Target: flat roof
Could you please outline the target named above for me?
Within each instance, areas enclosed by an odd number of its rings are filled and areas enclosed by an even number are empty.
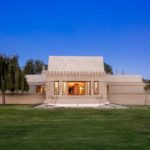
[[[30,83],[45,83],[46,79],[46,74],[38,74],[36,75],[26,75],[27,82]]]

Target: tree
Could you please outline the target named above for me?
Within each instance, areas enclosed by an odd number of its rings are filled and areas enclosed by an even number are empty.
[[[146,91],[145,106],[146,104],[148,99],[148,95],[150,91],[150,80],[147,80],[145,84],[144,90]]]
[[[44,63],[43,62],[39,60],[35,60],[34,63],[34,70],[35,74],[38,74],[42,72],[42,67],[43,69]]]
[[[21,69],[18,63],[18,56],[15,56],[9,57],[5,55],[0,54],[0,90],[2,93],[2,104],[5,104],[5,94],[8,90],[9,91],[13,93],[14,92],[23,91],[27,91],[28,89],[28,85],[22,70]],[[22,82],[22,86],[21,84]]]
[[[6,58],[8,57],[0,54],[0,89],[2,93],[2,104],[5,104],[5,92],[8,86],[7,81],[6,83],[8,76],[9,78],[8,69],[8,63],[9,61],[8,60],[10,59]]]
[[[34,69],[35,71],[34,67],[35,69],[34,65],[34,60],[33,59],[29,59],[29,61],[28,59],[25,65],[24,70],[25,74],[35,74],[35,73]]]
[[[40,74],[42,71],[43,65],[45,69],[47,69],[47,65],[46,64],[45,65],[43,61],[36,59],[38,60],[29,59],[26,63],[24,69],[25,74]]]
[[[13,56],[9,58],[8,69],[8,73],[9,77],[8,78],[8,83],[7,81],[8,85],[8,89],[12,92],[16,91],[14,90],[18,91],[19,90],[18,87],[19,89],[18,85],[18,81],[19,71],[18,56]]]
[[[107,74],[111,74],[112,76],[113,72],[112,66],[108,65],[110,64],[104,63],[104,67],[105,71]]]

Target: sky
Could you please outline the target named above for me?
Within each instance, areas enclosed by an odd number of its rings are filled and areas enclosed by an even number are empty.
[[[120,74],[123,72],[126,74],[140,74],[145,78],[150,79],[150,0],[46,0],[0,0],[0,52],[9,55],[18,55],[21,66],[24,66],[25,62],[30,58],[43,60],[46,63],[48,63],[48,56],[52,55],[65,56],[103,56],[105,61],[112,66],[115,73]]]

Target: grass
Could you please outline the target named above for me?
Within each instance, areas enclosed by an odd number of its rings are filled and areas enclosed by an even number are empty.
[[[105,149],[118,150],[150,150],[150,107],[132,107],[126,110],[119,110],[81,109],[55,109],[51,110],[35,109],[29,106],[8,106],[0,106],[0,150],[101,150]]]

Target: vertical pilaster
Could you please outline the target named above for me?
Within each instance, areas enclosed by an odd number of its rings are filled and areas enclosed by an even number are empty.
[[[100,82],[99,85],[99,93],[102,97],[103,102],[106,102],[107,100],[107,83],[105,82]]]
[[[46,84],[46,103],[48,103],[48,100],[52,98],[50,97],[54,95],[54,83],[51,81],[47,81]]]
[[[86,81],[85,86],[85,95],[88,95],[88,83]]]
[[[94,95],[94,83],[95,82],[91,81],[91,95]]]
[[[63,90],[62,92],[63,87],[63,83],[64,82],[60,81],[59,88],[59,95],[62,96],[62,94]]]

